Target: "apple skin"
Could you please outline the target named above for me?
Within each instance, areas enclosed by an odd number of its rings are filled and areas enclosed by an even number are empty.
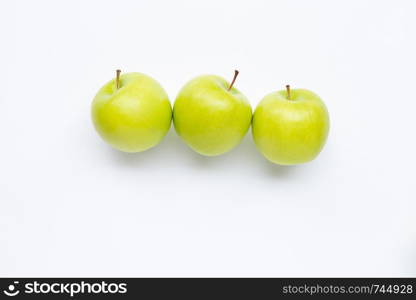
[[[326,107],[322,100],[315,94],[309,90],[301,89],[294,89],[290,91],[291,95],[290,99],[288,99],[286,90],[271,93],[264,97],[258,105],[253,116],[252,130],[253,138],[258,149],[268,160],[276,164],[285,165],[293,165],[305,163],[314,159],[321,151],[326,141],[329,130],[329,115]]]
[[[99,90],[92,102],[91,114],[94,126],[101,137],[114,148],[124,152],[139,152],[144,151],[158,144],[164,137],[170,128],[172,116],[172,109],[167,94],[158,82],[152,78],[144,74],[138,73],[125,73],[120,76],[119,87],[117,90],[115,79],[108,82]]]
[[[233,86],[229,92],[228,90],[230,83],[218,76],[214,75],[202,75],[191,80],[180,91],[175,101],[173,112],[173,120],[175,128],[178,134],[188,146],[201,155],[210,156],[215,156],[223,154],[229,151],[239,144],[251,125],[252,113],[251,107],[246,97],[238,90]]]

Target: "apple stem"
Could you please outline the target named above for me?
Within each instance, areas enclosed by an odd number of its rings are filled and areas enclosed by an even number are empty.
[[[288,100],[291,100],[290,87],[290,85],[286,85],[287,96]]]
[[[235,70],[234,77],[228,89],[229,92],[232,88],[234,84],[239,73],[239,71],[237,70]]]
[[[119,89],[120,81],[120,75],[121,71],[122,70],[118,69],[116,71],[116,89]]]

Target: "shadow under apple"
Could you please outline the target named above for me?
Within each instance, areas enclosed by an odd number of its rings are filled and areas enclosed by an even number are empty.
[[[143,166],[148,166],[163,163],[164,167],[168,168],[180,164],[201,172],[220,172],[233,173],[236,169],[240,172],[244,172],[250,176],[265,176],[271,178],[291,178],[296,172],[299,167],[291,166],[282,166],[271,163],[260,154],[257,149],[252,138],[251,132],[248,132],[239,145],[229,152],[219,156],[211,157],[204,156],[197,153],[187,146],[180,138],[172,127],[161,143],[153,148],[143,152],[137,153],[125,153],[107,146],[107,150],[114,163],[120,166],[125,167],[137,168]]]

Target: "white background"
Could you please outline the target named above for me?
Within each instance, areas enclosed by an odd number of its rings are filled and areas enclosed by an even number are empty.
[[[0,7],[0,88],[0,276],[416,276],[416,141],[415,55],[416,24],[415,1],[225,1],[3,1]],[[283,88],[285,84],[314,90],[326,102],[331,116],[331,129],[327,144],[320,156],[311,163],[294,167],[280,167],[267,162],[256,150],[250,134],[231,152],[218,158],[205,158],[191,151],[176,135],[173,128],[158,147],[142,154],[126,154],[113,150],[97,136],[90,119],[90,103],[97,90],[115,75],[115,68],[145,73],[157,79],[165,88],[173,102],[182,85],[196,75],[211,73],[231,79],[235,67],[241,72],[236,85],[251,101],[253,108],[264,95]]]

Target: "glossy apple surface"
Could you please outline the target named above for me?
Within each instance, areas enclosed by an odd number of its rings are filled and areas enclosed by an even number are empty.
[[[94,125],[97,131],[102,138],[113,147],[124,152],[140,152],[155,146],[161,141],[168,131],[171,125],[172,111],[168,96],[160,84],[149,76],[139,73],[125,73],[120,76],[119,87],[116,87],[116,79],[111,80],[100,89],[93,100],[91,112]]]
[[[212,75],[204,75],[195,78],[190,81],[182,88],[177,97],[174,106],[173,113],[174,125],[178,134],[190,148],[203,155],[208,156],[213,156],[220,155],[229,151],[239,144],[249,128],[251,123],[252,113],[251,107],[245,96],[233,86],[229,91],[230,83],[218,76]]]
[[[322,100],[315,94],[309,90],[301,89],[290,90],[290,98],[286,90],[275,92],[264,97],[258,105],[253,116],[252,132],[255,143],[259,151],[271,162],[282,165],[294,165],[308,162],[314,159],[321,151],[326,141],[329,129],[329,117],[327,109]]]

